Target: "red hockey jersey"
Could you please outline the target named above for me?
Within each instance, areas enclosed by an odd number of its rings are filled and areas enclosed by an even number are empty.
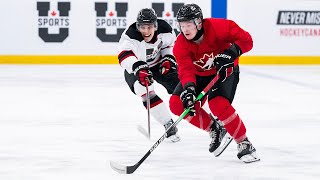
[[[253,48],[253,42],[250,34],[239,27],[235,22],[231,20],[212,18],[206,18],[203,22],[204,31],[203,40],[199,45],[192,41],[189,41],[180,33],[177,38],[173,50],[174,55],[178,64],[178,68],[179,78],[183,86],[188,82],[192,82],[196,83],[196,75],[205,76],[213,75],[217,72],[215,68],[207,69],[203,68],[209,60],[219,53],[221,53],[226,49],[230,47],[231,43],[236,43],[241,49],[243,53],[247,52]],[[238,57],[235,61],[234,66],[238,65]]]

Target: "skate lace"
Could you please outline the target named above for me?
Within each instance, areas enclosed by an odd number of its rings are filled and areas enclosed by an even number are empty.
[[[238,144],[238,151],[241,152],[247,148],[249,145],[250,147],[250,142],[246,141],[244,141]]]
[[[209,136],[212,138],[212,142],[214,142],[217,137],[217,134],[215,130],[211,131],[210,130]]]
[[[168,123],[164,125],[166,130],[173,124],[170,120]]]

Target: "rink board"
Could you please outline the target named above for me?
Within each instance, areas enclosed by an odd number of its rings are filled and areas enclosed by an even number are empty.
[[[23,55],[13,56],[7,55],[9,56],[0,56],[0,64],[118,64],[117,56],[85,56],[73,55],[51,56],[32,56],[28,55],[24,56]],[[316,64],[320,64],[320,56],[243,56],[239,59],[241,64],[260,64],[258,65],[267,64],[298,64],[302,65],[304,64],[309,65]]]

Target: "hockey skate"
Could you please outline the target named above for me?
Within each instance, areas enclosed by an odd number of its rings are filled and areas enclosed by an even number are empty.
[[[241,160],[246,163],[250,163],[252,162],[259,161],[260,159],[256,154],[256,150],[248,139],[249,138],[245,138],[242,142],[239,143],[237,149],[238,147],[238,152],[237,157]]]
[[[167,133],[167,138],[171,140],[171,141],[175,143],[176,142],[180,141],[180,138],[178,134],[177,135],[178,129],[177,127],[172,127]],[[174,123],[172,119],[171,120],[167,122],[168,123],[164,125],[164,126],[166,130]]]
[[[222,153],[227,147],[231,142],[233,139],[223,126],[222,123],[215,119],[214,119],[212,115],[210,113],[211,120],[212,118],[213,123],[210,128],[209,136],[213,139],[212,140],[209,146],[209,152],[214,153],[215,157],[217,157],[222,154]]]

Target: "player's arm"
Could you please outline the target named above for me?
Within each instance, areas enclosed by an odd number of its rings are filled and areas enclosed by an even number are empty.
[[[196,90],[196,77],[195,73],[196,73],[195,65],[193,64],[192,55],[181,38],[183,36],[179,36],[173,49],[173,52],[176,57],[178,65],[178,74],[183,88],[183,92],[181,93],[180,98],[185,109],[189,108],[190,109],[189,114],[190,116],[194,116],[196,112],[195,108]]]
[[[226,20],[227,25],[228,29],[225,32],[224,41],[230,43],[234,44],[235,48],[234,46],[235,49],[232,49],[236,55],[240,56],[242,54],[247,52],[251,50],[253,46],[253,41],[251,36],[248,32],[244,30],[237,24],[234,21],[230,20]]]
[[[133,70],[132,69],[133,64],[138,61],[137,57],[135,55],[132,50],[125,50],[121,51],[118,55],[118,58],[120,66],[127,70],[128,73],[132,73]]]
[[[173,48],[176,37],[174,32],[172,28],[166,21],[159,19],[158,20],[158,32],[160,37],[162,41],[162,46],[161,44],[160,51],[161,57],[159,69],[160,73],[164,75],[172,72],[176,72],[177,68],[177,65],[175,57],[173,55]]]
[[[227,75],[232,73],[232,69],[230,70],[234,65],[235,60],[241,55],[246,52],[247,52],[252,49],[253,45],[253,43],[251,35],[247,32],[238,26],[234,21],[230,20],[221,20],[220,23],[221,23],[219,27],[222,27],[217,31],[219,31],[218,36],[220,39],[226,43],[231,43],[230,47],[221,52],[215,56],[214,65],[215,65],[217,70],[220,71],[220,78],[222,82],[226,79]],[[228,71],[227,69],[229,69],[229,73]]]
[[[137,52],[138,54],[138,42],[137,42],[134,40],[129,38],[127,35],[123,34],[120,39],[118,49],[118,58],[120,66],[125,69],[128,73],[132,73],[133,71],[132,67],[134,66],[132,65],[138,61],[139,62]]]
[[[138,59],[136,54],[138,51],[138,44],[133,41],[121,39],[119,43],[119,51],[120,51],[118,55],[119,64],[129,73],[133,73],[141,85],[146,86],[146,84],[151,85],[153,82],[153,77],[152,73],[149,68],[148,64],[144,61]]]
[[[163,43],[160,51],[162,59],[161,58],[160,65],[160,73],[164,75],[169,73],[174,72],[177,70],[177,65],[176,60],[173,54],[173,48],[176,37],[173,33],[169,32],[171,33],[166,33],[162,34],[162,37]]]
[[[183,87],[186,83],[190,82],[194,82],[192,83],[196,84],[196,69],[194,63],[193,65],[192,55],[185,43],[184,43],[182,39],[183,34],[182,36],[178,36],[178,37],[173,49],[173,53],[176,58],[176,59],[178,66],[178,72],[179,78]]]

